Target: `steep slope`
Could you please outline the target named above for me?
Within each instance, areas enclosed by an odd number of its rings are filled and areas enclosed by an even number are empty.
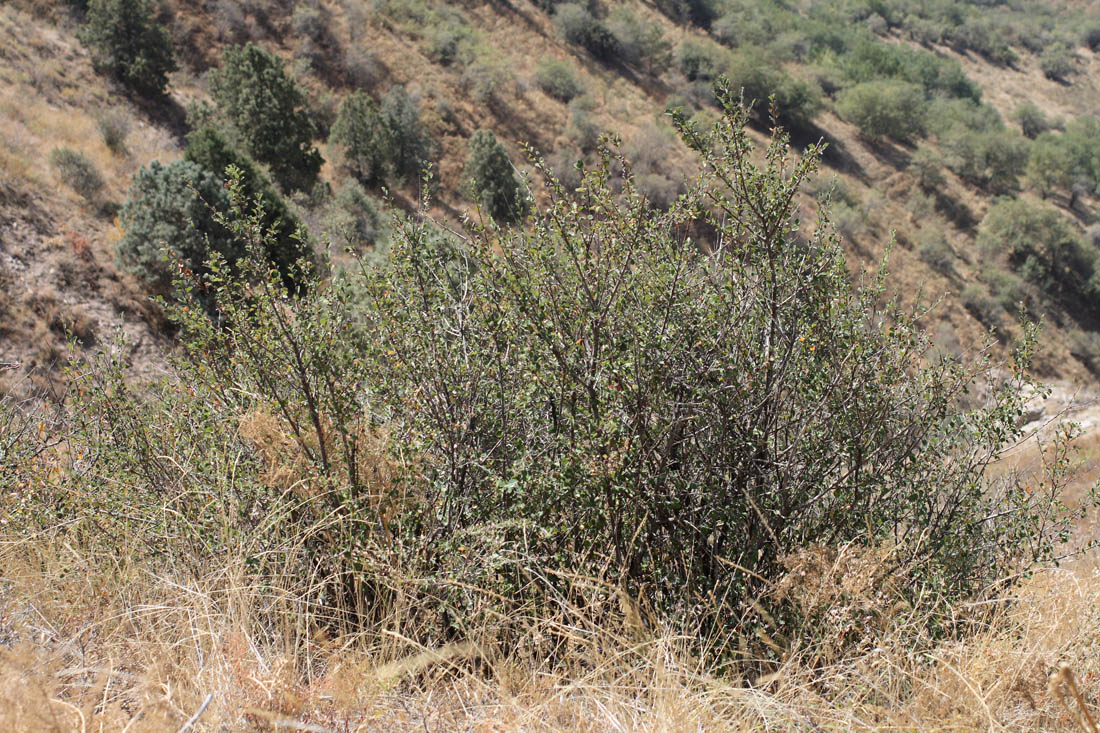
[[[169,341],[138,283],[117,269],[113,248],[121,232],[113,217],[134,173],[147,162],[181,157],[187,106],[209,99],[208,73],[228,45],[252,40],[280,55],[307,94],[325,162],[322,188],[293,200],[299,215],[322,238],[336,205],[331,194],[347,180],[338,145],[323,144],[344,95],[361,88],[377,98],[398,85],[407,88],[436,147],[435,217],[455,222],[473,206],[462,181],[467,141],[478,128],[492,128],[523,168],[521,141],[541,151],[568,181],[573,160],[588,156],[599,130],[616,131],[647,193],[658,202],[674,199],[690,161],[663,114],[669,104],[683,104],[702,121],[717,113],[707,102],[708,74],[696,75],[692,52],[719,59],[715,71],[746,70],[738,61],[765,47],[755,64],[773,71],[776,85],[805,84],[825,102],[796,137],[801,142],[826,139],[828,167],[804,202],[809,212],[826,196],[855,263],[876,267],[895,233],[889,266],[902,297],[943,297],[929,324],[943,348],[956,351],[978,345],[992,326],[1006,344],[1017,329],[1013,304],[1021,294],[1047,323],[1037,366],[1045,377],[1087,384],[1097,363],[1092,308],[1078,313],[1064,301],[1053,302],[1028,282],[1003,282],[1010,274],[975,243],[984,217],[999,190],[944,169],[933,190],[923,190],[912,161],[921,146],[936,152],[951,168],[946,132],[900,142],[884,137],[872,139],[839,116],[848,67],[819,49],[823,14],[814,2],[791,8],[767,3],[709,4],[752,29],[770,17],[776,38],[747,41],[717,19],[709,31],[676,15],[690,4],[609,3],[598,9],[616,36],[648,43],[649,55],[627,58],[625,45],[608,61],[571,42],[555,3],[307,2],[160,2],[158,18],[168,26],[182,70],[172,75],[170,106],[159,109],[133,103],[121,89],[92,71],[87,51],[75,37],[81,13],[27,0],[0,7],[7,42],[0,52],[0,183],[4,268],[3,360],[23,362],[30,373],[52,371],[67,327],[88,347],[120,328],[128,334],[136,366],[151,365]],[[1010,129],[1017,105],[1030,100],[1053,119],[1091,114],[1100,83],[1096,57],[1087,47],[1075,48],[1076,72],[1062,80],[1047,79],[1036,55],[999,30],[1016,47],[970,44],[984,52],[960,50],[959,35],[917,39],[918,20],[860,12],[852,16],[874,31],[882,47],[927,48],[938,58],[957,62]],[[67,147],[87,155],[105,184],[89,201],[76,194],[49,162],[50,150]],[[1047,197],[1082,232],[1095,200],[1089,191],[1071,202],[1057,195]],[[578,93],[569,103],[540,75],[548,60],[559,61]],[[397,206],[410,208],[419,197],[415,183],[387,187]],[[112,152],[104,140],[104,124],[125,130],[123,149]],[[1003,189],[1011,196],[1039,201],[1024,182]],[[717,43],[733,37],[734,57]],[[970,5],[968,9],[963,29],[976,22]],[[1042,33],[1066,33],[1052,26]]]

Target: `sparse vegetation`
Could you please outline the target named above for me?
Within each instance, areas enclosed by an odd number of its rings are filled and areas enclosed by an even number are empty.
[[[50,152],[49,161],[64,183],[85,199],[89,201],[95,201],[106,185],[102,176],[93,161],[84,154],[70,148],[55,148]]]

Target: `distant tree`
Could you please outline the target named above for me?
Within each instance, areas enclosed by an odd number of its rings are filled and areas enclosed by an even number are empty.
[[[1048,79],[1065,83],[1077,71],[1076,66],[1077,57],[1065,44],[1057,43],[1051,46],[1041,54],[1039,61],[1040,68]]]
[[[499,223],[507,224],[520,220],[526,215],[529,207],[523,186],[516,176],[511,162],[503,146],[491,131],[482,129],[477,131],[469,142],[469,153],[465,169],[465,184],[468,194],[478,202],[483,210]]]
[[[539,87],[548,95],[562,102],[566,103],[585,92],[583,83],[579,80],[573,70],[572,65],[566,62],[553,59],[542,59],[536,69],[535,80]]]
[[[379,112],[382,124],[386,134],[387,156],[393,174],[401,182],[418,179],[426,163],[433,157],[433,143],[421,122],[419,109],[403,86],[394,86],[382,97]]]
[[[356,91],[345,96],[340,105],[336,119],[330,131],[329,142],[343,147],[344,156],[340,166],[366,186],[383,184],[387,171],[387,132],[381,118],[377,104],[367,92]]]
[[[218,252],[232,262],[242,254],[227,230],[215,220],[215,212],[227,214],[229,209],[228,198],[219,179],[191,161],[180,160],[167,165],[155,161],[140,170],[134,178],[128,199],[121,209],[120,218],[125,232],[117,247],[118,259],[123,268],[134,274],[156,291],[168,292],[176,273],[175,266],[164,250],[192,272],[200,274],[206,271],[205,264],[213,252]]]
[[[343,147],[344,153],[343,167],[365,186],[381,185],[392,177],[402,182],[417,177],[433,153],[433,143],[422,126],[418,109],[403,87],[394,87],[384,96],[380,106],[366,92],[352,92],[342,101],[328,140]]]
[[[981,225],[977,244],[988,252],[1003,251],[1016,272],[1049,295],[1062,299],[1072,299],[1075,306],[1087,305],[1083,300],[1096,265],[1096,253],[1087,249],[1067,218],[1050,206],[1037,204],[1021,199],[1001,199],[990,208]]]
[[[227,179],[227,170],[231,166],[237,169],[242,196],[262,208],[261,224],[271,235],[267,240],[268,247],[267,258],[281,273],[288,288],[293,286],[297,274],[295,265],[300,258],[310,259],[309,249],[296,235],[302,224],[298,217],[291,211],[285,200],[274,188],[269,180],[250,157],[236,149],[222,132],[208,123],[199,127],[189,134],[185,157],[222,181]]]
[[[942,187],[947,183],[943,171],[945,164],[941,156],[928,146],[922,144],[910,158],[908,169],[917,179],[918,184],[923,190],[932,191]]]
[[[78,32],[79,39],[91,49],[93,64],[96,70],[110,76],[138,94],[148,98],[158,98],[164,95],[168,82],[167,75],[177,68],[173,55],[168,31],[165,27],[154,22],[152,10],[147,0],[91,0],[87,7],[86,23]]]
[[[250,43],[246,45],[227,48],[223,55],[222,67],[212,74],[211,91],[219,112],[232,127],[252,157],[269,166],[275,179],[284,190],[309,190],[316,181],[323,159],[312,143],[316,129],[306,110],[306,99],[296,83],[284,71],[283,63],[275,56]]]
[[[585,48],[593,57],[602,62],[611,62],[617,60],[619,49],[618,41],[611,31],[584,6],[574,3],[565,3],[556,7],[554,16],[555,22],[566,41]]]

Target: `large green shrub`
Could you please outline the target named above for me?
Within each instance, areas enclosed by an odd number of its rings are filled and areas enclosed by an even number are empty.
[[[96,457],[27,497],[38,523],[55,522],[58,515],[84,517],[107,548],[126,540],[136,553],[168,557],[196,570],[228,548],[247,548],[247,569],[301,585],[335,632],[385,629],[431,646],[484,629],[486,649],[515,647],[517,625],[535,625],[540,638],[564,627],[572,640],[613,599],[683,630],[702,648],[716,639],[721,651],[775,659],[800,620],[798,604],[769,595],[792,554],[860,547],[875,550],[874,570],[909,602],[1004,595],[1000,582],[1057,550],[1077,517],[1063,510],[1056,485],[1031,491],[983,472],[1018,437],[1027,349],[1005,373],[937,353],[921,329],[922,316],[890,302],[881,276],[853,282],[828,220],[798,221],[798,188],[816,168],[817,148],[795,161],[783,135],[773,140],[764,157],[743,128],[747,115],[733,109],[713,132],[683,131],[707,167],[682,204],[654,213],[631,188],[611,191],[613,156],[605,153],[571,197],[557,190],[527,232],[476,227],[466,242],[442,234],[423,217],[405,218],[389,266],[321,283],[289,302],[262,256],[263,229],[238,203],[232,225],[234,239],[252,244],[237,277],[217,266],[203,285],[215,300],[217,321],[192,306],[169,308],[181,328],[184,379],[168,378],[142,395],[119,369],[83,373],[78,423],[65,453]],[[967,410],[962,397],[983,374],[994,380],[983,407]],[[701,217],[713,234],[702,241],[682,237]],[[560,653],[559,636],[540,646]]]
[[[79,39],[91,49],[94,67],[99,71],[107,74],[140,95],[151,98],[163,97],[168,82],[167,74],[177,69],[168,32],[165,27],[154,22],[152,8],[147,0],[91,0],[87,8],[86,23],[78,32]]]
[[[837,109],[841,117],[857,126],[861,135],[872,140],[892,138],[898,141],[905,142],[924,133],[927,105],[922,88],[912,83],[893,81],[871,81],[858,84],[845,91],[839,98]]]
[[[308,191],[315,182],[323,161],[321,155],[311,144],[317,130],[305,109],[306,99],[296,83],[285,73],[282,62],[274,56],[249,42],[246,46],[229,47],[223,52],[222,66],[211,75],[211,92],[220,114],[239,137],[249,155],[268,166],[282,189]]]
[[[525,187],[517,177],[512,162],[503,146],[491,131],[482,129],[477,131],[468,143],[468,155],[464,172],[464,187],[469,195],[477,201],[482,210],[498,222],[506,224],[515,222],[524,217],[529,207]]]
[[[217,214],[228,214],[228,200],[220,179],[191,161],[182,160],[166,165],[154,161],[135,175],[128,198],[119,214],[124,233],[116,248],[120,264],[156,291],[168,292],[181,267],[200,275],[206,272],[206,262],[215,251],[231,262],[239,257],[241,249],[224,226],[216,221]]]

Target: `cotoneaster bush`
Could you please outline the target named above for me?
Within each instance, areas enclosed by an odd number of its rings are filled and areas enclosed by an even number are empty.
[[[76,490],[56,493],[142,538],[176,531],[193,513],[206,535],[193,537],[194,557],[218,551],[234,538],[218,522],[256,531],[256,565],[274,563],[290,528],[320,522],[303,540],[312,565],[293,570],[320,583],[309,597],[344,610],[347,624],[376,624],[386,609],[404,608],[404,632],[429,645],[463,637],[471,627],[495,629],[494,643],[508,644],[510,629],[552,614],[579,617],[617,593],[649,618],[678,627],[698,641],[739,639],[751,654],[772,656],[776,645],[756,643],[756,629],[788,635],[810,620],[771,592],[798,551],[853,545],[880,548],[883,574],[900,578],[902,596],[951,600],[980,597],[989,584],[1052,556],[1076,518],[1060,504],[1056,487],[1035,492],[986,479],[985,469],[1018,435],[1030,338],[1001,378],[990,377],[988,361],[964,362],[933,349],[914,312],[888,298],[884,276],[851,278],[829,216],[806,222],[796,215],[797,192],[816,170],[820,149],[811,147],[796,161],[782,132],[761,155],[744,130],[747,114],[723,91],[725,116],[708,131],[675,119],[682,136],[704,163],[696,182],[666,211],[654,211],[635,189],[627,166],[620,195],[607,184],[621,165],[606,147],[569,195],[549,180],[549,203],[520,230],[476,225],[462,241],[415,214],[400,219],[387,264],[310,286],[299,298],[286,299],[278,271],[263,260],[263,229],[232,182],[233,216],[221,220],[247,254],[232,271],[216,257],[190,287],[211,308],[171,307],[185,343],[187,389],[162,390],[151,404],[130,408],[123,380],[88,393],[120,418],[87,434],[112,444]],[[94,507],[105,477],[124,476],[137,501],[107,515]],[[961,398],[983,376],[991,380],[988,402],[967,410]],[[125,410],[161,410],[164,430],[147,430]],[[682,232],[713,231],[703,240]]]

